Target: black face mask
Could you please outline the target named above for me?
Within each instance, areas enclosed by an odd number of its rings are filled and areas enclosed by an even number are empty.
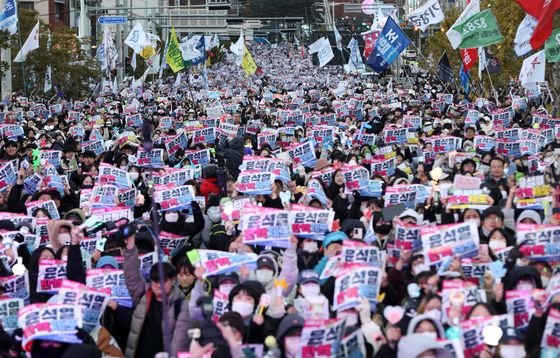
[[[92,189],[93,187],[93,185],[91,184],[83,184],[82,187],[82,189]]]
[[[392,229],[392,225],[389,223],[384,223],[386,224],[378,225],[380,226],[376,225],[374,227],[374,232],[384,236],[388,234],[391,230]]]

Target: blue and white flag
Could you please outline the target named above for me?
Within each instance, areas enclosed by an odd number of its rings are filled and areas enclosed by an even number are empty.
[[[411,42],[411,41],[391,17],[388,17],[384,27],[380,34],[372,52],[368,58],[367,62],[375,71],[380,72],[386,69]]]
[[[469,85],[470,81],[470,75],[468,71],[465,71],[464,66],[462,63],[460,70],[460,80],[462,85],[464,89],[466,94],[468,95],[470,91]]]
[[[7,30],[13,36],[17,31],[17,25],[18,21],[17,16],[17,6],[15,0],[6,0],[3,10],[0,16],[0,31]]]

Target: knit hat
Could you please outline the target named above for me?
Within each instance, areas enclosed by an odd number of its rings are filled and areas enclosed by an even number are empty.
[[[518,224],[525,219],[529,219],[533,221],[536,224],[540,225],[542,222],[542,220],[539,214],[534,210],[524,210],[519,216],[516,221],[517,225]]]
[[[435,320],[432,316],[424,314],[420,314],[413,317],[408,326],[407,335],[413,334],[418,325],[423,321],[430,321],[434,326],[437,330],[438,337],[444,339],[445,335],[443,327],[439,321]]]
[[[323,241],[323,245],[322,246],[326,249],[331,244],[337,242],[341,242],[350,238],[343,232],[341,231],[336,231],[330,233],[326,235]]]

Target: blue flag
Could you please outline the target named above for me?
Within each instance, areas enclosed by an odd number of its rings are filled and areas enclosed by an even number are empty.
[[[202,53],[202,56],[195,58],[192,60],[192,64],[195,65],[202,63],[206,61],[205,39],[205,37],[204,33],[200,38],[198,43],[196,47],[196,49]]]
[[[461,64],[460,73],[460,80],[462,85],[464,89],[466,94],[468,95],[470,91],[470,86],[469,88],[470,81],[470,77],[469,72],[464,70],[464,66],[465,65]]]
[[[376,72],[380,72],[386,69],[398,56],[411,42],[409,38],[406,35],[390,16],[389,16],[386,23],[378,37],[373,50],[367,60],[367,64],[373,68]]]

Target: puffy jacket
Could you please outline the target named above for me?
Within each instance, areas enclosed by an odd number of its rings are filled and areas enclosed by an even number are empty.
[[[138,250],[136,247],[131,250],[125,249],[123,270],[127,287],[135,307],[130,328],[125,355],[128,358],[134,358],[136,354],[136,350],[138,342],[151,300],[155,298],[153,293],[147,285],[140,272],[140,262],[138,256]],[[184,296],[176,285],[174,286],[167,300],[167,308],[165,312],[168,316],[170,325],[171,337],[172,346],[171,347],[173,357],[179,351],[186,351],[188,347],[186,345],[188,322],[190,318],[187,304],[182,304],[184,300]],[[176,312],[178,305],[180,308],[180,313]],[[181,301],[180,306],[175,303]],[[166,337],[164,337],[164,342],[166,341]]]

